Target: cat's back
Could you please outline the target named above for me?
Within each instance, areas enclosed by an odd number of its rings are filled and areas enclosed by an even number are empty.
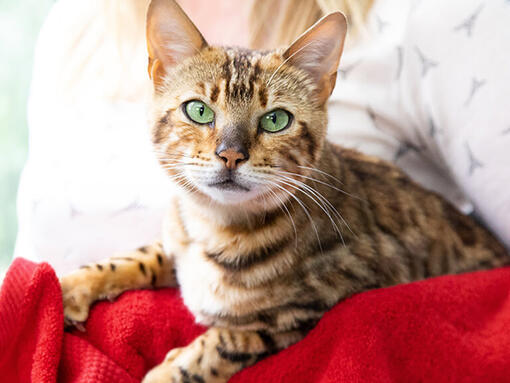
[[[343,199],[344,203],[343,209],[357,210],[362,219],[353,220],[359,225],[356,229],[363,233],[381,233],[396,239],[406,250],[415,255],[422,254],[432,260],[436,258],[440,264],[433,268],[438,270],[436,274],[463,271],[483,267],[485,257],[488,261],[485,267],[490,268],[508,263],[509,257],[507,251],[500,242],[473,217],[462,214],[451,204],[436,193],[428,190],[415,182],[395,165],[376,157],[367,155],[355,150],[342,148],[331,144],[331,151],[341,166],[343,187],[359,199]],[[458,265],[459,270],[448,270],[453,264]],[[456,258],[455,263],[449,258]],[[457,262],[464,257],[465,261]],[[436,257],[429,255],[437,253]]]

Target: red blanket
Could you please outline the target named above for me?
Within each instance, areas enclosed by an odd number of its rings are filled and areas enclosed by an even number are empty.
[[[231,381],[239,383],[264,382],[276,383],[391,382],[510,382],[510,267],[492,271],[445,277],[360,294],[337,305],[303,341],[237,374]],[[183,305],[177,290],[141,291],[125,293],[114,303],[101,302],[94,306],[84,332],[64,332],[60,289],[54,271],[46,264],[37,265],[18,259],[11,266],[0,292],[0,382],[26,382],[40,383],[51,382],[120,382],[124,383],[139,382],[149,368],[160,362],[169,349],[187,344],[205,329],[193,323],[193,318]]]

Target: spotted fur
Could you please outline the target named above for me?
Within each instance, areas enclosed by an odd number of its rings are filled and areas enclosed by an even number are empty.
[[[163,243],[141,248],[131,254],[82,268],[62,279],[65,315],[69,324],[85,321],[90,306],[95,300],[114,297],[128,289],[179,285],[185,303],[198,321],[211,328],[187,347],[171,350],[161,364],[148,373],[143,382],[225,382],[236,372],[302,339],[333,305],[355,293],[450,273],[459,273],[501,266],[508,263],[508,253],[491,234],[469,217],[463,215],[439,196],[420,187],[393,165],[378,159],[332,145],[326,139],[328,86],[330,79],[317,79],[297,64],[291,64],[284,50],[265,52],[206,46],[198,36],[199,50],[176,65],[158,66],[158,56],[151,57],[151,73],[156,75],[152,135],[154,147],[161,164],[178,188],[163,228]],[[271,134],[261,131],[258,122],[263,113],[282,107],[293,115],[291,125],[283,131]],[[217,118],[210,125],[197,125],[186,117],[183,106],[188,100],[201,100],[214,110]],[[216,148],[223,145],[241,145],[250,157],[234,170],[226,170]],[[246,190],[218,190],[208,184],[223,176],[242,184]],[[172,12],[183,12],[173,6]]]

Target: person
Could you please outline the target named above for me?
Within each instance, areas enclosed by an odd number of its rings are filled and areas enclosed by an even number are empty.
[[[228,1],[184,0],[179,2],[211,44],[240,45],[264,49],[287,45],[323,15],[341,9],[350,21],[351,31],[329,107],[329,139],[336,143],[395,162],[420,184],[441,194],[465,213],[474,214],[510,248],[510,174],[508,168],[510,161],[510,109],[505,105],[510,96],[510,54],[506,48],[510,42],[510,2],[503,0],[428,0],[259,0],[251,2]],[[159,236],[161,222],[167,201],[168,182],[156,163],[149,142],[146,106],[152,88],[147,75],[144,23],[147,0],[111,0],[84,2],[61,0],[56,3],[41,32],[37,47],[29,107],[29,155],[20,184],[18,204],[20,226],[15,255],[38,261],[48,261],[60,275],[80,266],[151,242]]]

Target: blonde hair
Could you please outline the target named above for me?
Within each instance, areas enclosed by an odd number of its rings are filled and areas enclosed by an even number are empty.
[[[147,56],[145,37],[145,15],[149,0],[88,0],[84,2],[77,2],[73,0],[58,0],[41,34],[39,58],[36,63],[47,80],[53,79],[52,85],[62,100],[75,101],[81,96],[101,98],[114,101],[127,100],[132,101],[140,99],[140,95],[150,93],[150,83],[146,72]],[[288,44],[292,41],[322,16],[333,11],[340,10],[345,13],[354,29],[360,29],[373,0],[252,0],[250,19],[250,39],[252,48],[273,48]],[[46,71],[42,68],[46,63]]]
[[[362,28],[366,17],[372,5],[374,0],[255,0],[253,4],[250,19],[250,45],[254,48],[265,49],[288,45],[292,42],[302,33],[323,16],[334,11],[341,11],[347,16],[352,32],[359,32]]]
[[[75,103],[84,98],[110,100],[114,101],[123,100],[134,101],[140,98],[140,94],[150,92],[150,82],[146,74],[147,62],[147,53],[145,39],[145,12],[149,0],[90,0],[79,2],[72,0],[58,0],[47,19],[39,37],[35,60],[33,85],[43,84],[63,102]]]

